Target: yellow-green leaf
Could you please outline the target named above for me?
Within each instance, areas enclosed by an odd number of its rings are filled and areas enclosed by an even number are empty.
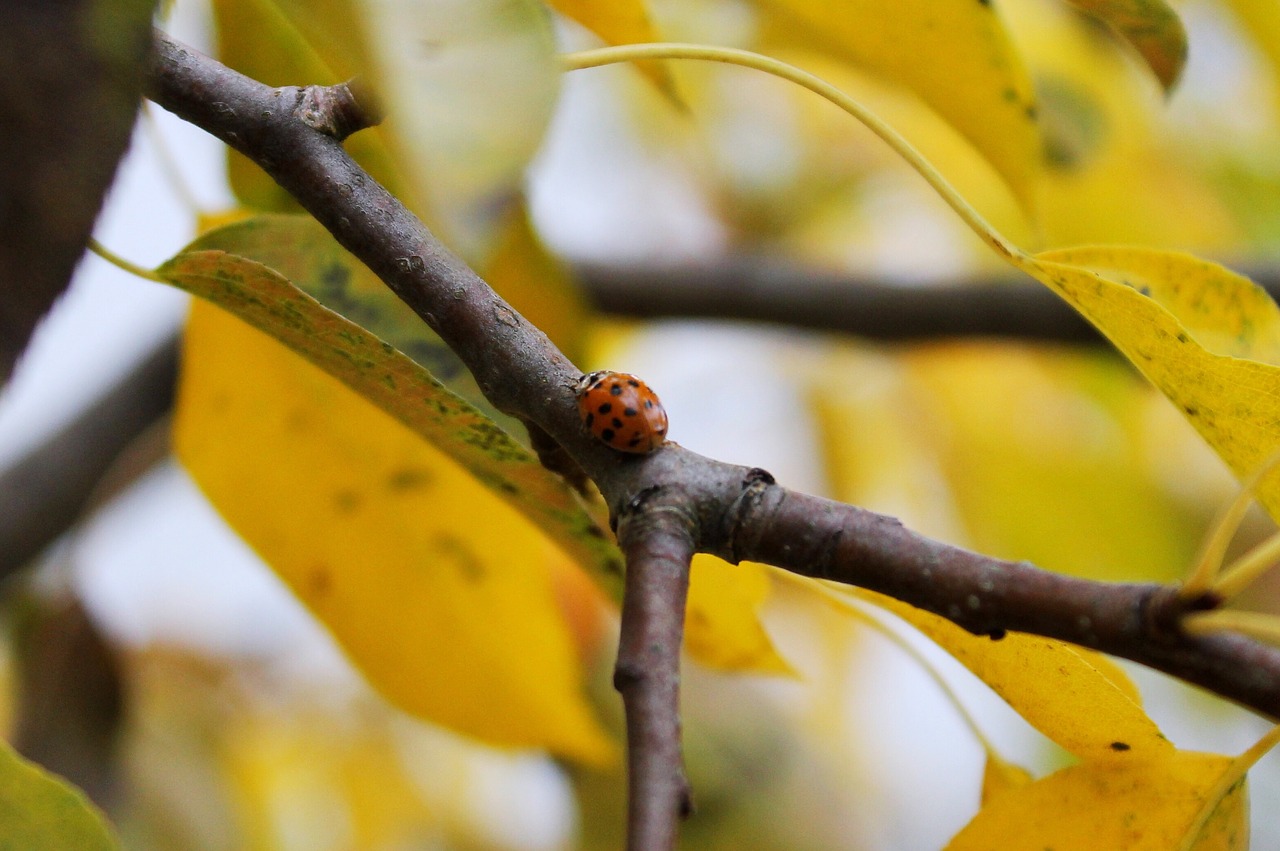
[[[218,57],[225,64],[257,80],[273,86],[332,85],[368,72],[369,62],[364,33],[355,5],[349,0],[214,0],[213,7]],[[240,202],[257,210],[296,211],[299,207],[294,199],[244,155],[228,148],[228,176],[232,188]],[[400,194],[402,180],[393,164],[380,128],[371,128],[352,136],[345,144],[349,154],[394,194]]]
[[[1014,258],[1014,263],[1053,289],[1103,332],[1120,351],[1179,408],[1206,441],[1239,477],[1254,473],[1280,443],[1280,347],[1280,309],[1255,283],[1222,267],[1189,255],[1143,248],[1113,247],[1079,247]],[[1280,516],[1280,477],[1267,476],[1257,488],[1258,499],[1274,517]]]
[[[558,95],[560,72],[550,12],[538,0],[434,0],[428,4],[406,0],[359,0],[375,62],[369,76],[383,97],[392,147],[409,177],[413,197],[443,229],[442,239],[474,264],[482,265],[506,206],[515,199],[527,165],[541,143]]]
[[[685,647],[695,659],[707,666],[732,672],[766,674],[792,674],[793,670],[779,654],[760,621],[760,610],[770,593],[770,582],[764,565],[747,562],[731,565],[711,555],[697,554],[693,560],[686,613]]]
[[[607,3],[596,0],[548,0],[548,5],[592,32],[608,45],[616,45],[653,42],[661,40],[654,26],[645,0],[611,0]],[[636,66],[665,96],[677,100],[674,81],[664,65],[658,62],[640,62]]]
[[[990,800],[970,823],[947,845],[947,851],[1044,851],[1050,849],[1124,849],[1128,851],[1170,851],[1177,848],[1204,851],[1240,851],[1249,845],[1244,783],[1235,784],[1229,791],[1217,789],[1217,783],[1233,762],[1226,756],[1170,750],[1123,762],[1089,762],[1063,769],[1037,782],[1004,791]],[[1201,825],[1198,817],[1208,801],[1226,791],[1209,820]]]
[[[545,748],[566,756],[597,763],[610,757],[612,749],[582,697],[579,662],[553,594],[549,564],[559,556],[539,530],[438,449],[338,381],[234,317],[197,300],[189,323],[175,432],[176,452],[217,508],[320,619],[375,688],[404,710],[497,745]],[[371,368],[409,398],[422,398],[411,372],[395,372],[389,359],[366,365],[367,350],[346,346],[340,335],[306,328],[305,314],[293,313],[310,339],[329,342],[334,362],[355,358],[353,370]],[[165,267],[165,274],[190,283],[245,274],[247,260],[219,269],[219,253],[182,255]],[[458,411],[438,411],[437,416],[460,418]]]
[[[0,741],[0,848],[24,851],[92,851],[118,849],[119,844],[102,815],[79,790],[34,764],[20,757],[7,743]]]
[[[1163,0],[1067,0],[1078,8],[1106,22],[1137,50],[1167,92],[1175,85],[1185,64],[1187,53],[1187,36],[1181,20],[1173,9]]]
[[[1142,709],[1135,686],[1119,667],[1101,655],[1056,640],[1013,632],[998,641],[972,635],[949,621],[896,600],[860,589],[851,592],[905,619],[967,667],[1047,737],[1080,758],[1103,761],[1144,759],[1170,751],[1172,747]]]
[[[459,358],[404,302],[394,295],[369,268],[340,246],[328,231],[309,215],[262,214],[207,232],[187,247],[186,251],[219,250],[260,263],[283,276],[289,283],[333,311],[409,356],[441,383],[512,434],[524,433],[518,422],[492,408]]]
[[[1033,209],[1034,182],[1040,169],[1041,144],[1035,118],[1034,97],[1029,75],[992,3],[972,0],[841,0],[835,3],[812,0],[760,0],[761,6],[777,15],[783,29],[795,29],[792,39],[829,51],[909,89],[934,109],[974,145],[1003,177],[1026,209]]]
[[[194,250],[176,256],[157,271],[180,288],[212,301],[289,346],[434,445],[502,499],[532,520],[614,594],[620,586],[618,556],[564,482],[541,466],[535,457],[495,424],[387,342],[329,310],[265,265],[220,251]],[[329,284],[338,285],[344,267],[323,265],[319,268],[330,271]]]

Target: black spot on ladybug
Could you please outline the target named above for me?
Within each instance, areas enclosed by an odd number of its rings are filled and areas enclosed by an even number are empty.
[[[661,426],[655,430],[658,435],[663,435],[666,431],[666,426]]]
[[[651,409],[653,406],[652,400],[646,399],[644,402],[644,407],[647,409]]]
[[[601,414],[605,414],[609,413],[612,409],[611,403],[607,402],[600,405],[597,410]]]
[[[630,407],[626,407],[623,412],[625,416],[629,417],[633,417],[638,414],[638,410],[634,408]]]
[[[612,424],[614,429],[622,429],[623,423],[621,419],[615,417],[612,420]]]
[[[629,447],[634,447],[639,445],[641,441],[640,435],[635,435],[637,436],[632,437],[628,444]]]
[[[639,382],[635,379],[628,379],[626,383],[632,387],[639,387]]]
[[[619,384],[615,384],[610,387],[610,394],[616,396],[621,395],[622,391],[622,386]]]
[[[1110,744],[1111,749],[1118,752],[1130,751],[1131,746],[1125,742],[1115,741]]]
[[[600,437],[606,442],[611,442],[616,434],[613,429],[606,428],[602,431]]]
[[[592,426],[594,419],[594,413],[588,412],[584,421],[586,426],[589,428]]]

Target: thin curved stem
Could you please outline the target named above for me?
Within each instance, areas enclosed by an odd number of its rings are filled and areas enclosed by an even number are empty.
[[[109,263],[124,271],[147,280],[168,285],[168,281],[154,271],[133,263],[112,252],[91,236],[87,244],[88,249]]]
[[[608,47],[564,54],[560,58],[565,70],[576,70],[618,63],[644,60],[681,59],[719,62],[758,70],[792,82],[819,95],[858,120],[888,145],[914,168],[984,243],[1007,259],[1029,259],[1026,254],[994,229],[959,193],[926,158],[915,149],[904,137],[865,106],[831,84],[813,74],[776,59],[745,50],[707,45],[678,43],[647,43]]]
[[[989,758],[1005,762],[951,685],[917,647],[876,615],[870,613],[844,593],[845,586],[810,580],[791,573],[779,572],[777,576],[783,577],[801,587],[817,590],[824,598],[844,611],[859,622],[872,629],[906,655],[929,677],[953,707],[959,717]]]

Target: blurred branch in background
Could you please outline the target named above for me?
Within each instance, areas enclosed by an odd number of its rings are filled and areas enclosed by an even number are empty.
[[[115,466],[123,451],[170,411],[177,374],[178,339],[171,336],[147,354],[116,384],[102,393],[66,426],[50,436],[7,469],[0,471],[0,577],[8,576],[34,559],[41,551],[79,521],[104,484],[103,478],[111,471],[119,487],[139,474],[165,454],[160,452],[125,469]]]
[[[770,322],[811,330],[841,332],[885,342],[913,342],[944,338],[981,337],[1049,343],[1103,343],[1097,331],[1051,291],[1024,276],[1009,274],[980,278],[937,281],[891,281],[830,271],[809,270],[770,259],[736,258],[716,265],[663,267],[584,265],[577,270],[588,295],[603,312],[634,318],[705,318]],[[1275,297],[1280,295],[1280,274],[1273,270],[1257,270],[1251,277]]]

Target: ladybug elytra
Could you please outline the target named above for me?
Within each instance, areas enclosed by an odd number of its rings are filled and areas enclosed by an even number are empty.
[[[620,451],[642,454],[654,451],[665,442],[668,425],[667,415],[656,395],[643,381],[633,375],[604,370],[586,374],[577,382],[576,389],[579,412],[583,422],[594,435],[609,446]]]

